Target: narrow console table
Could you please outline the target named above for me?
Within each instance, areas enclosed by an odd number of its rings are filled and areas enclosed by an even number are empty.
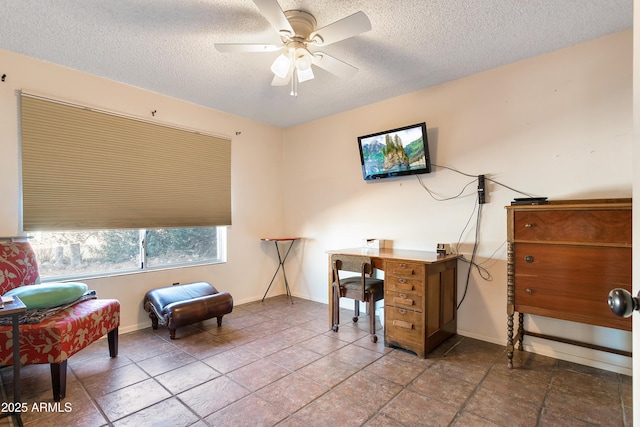
[[[329,251],[329,320],[333,309],[333,301],[331,297],[332,279],[330,260],[330,254],[355,255],[363,255],[371,257],[374,268],[385,271],[384,286],[385,290],[384,305],[385,345],[409,350],[424,358],[428,352],[432,350],[457,331],[457,263],[458,255],[439,255],[435,252],[386,248],[380,249],[353,248]]]
[[[507,347],[508,367],[512,369],[514,349],[523,350],[523,338],[527,335],[629,356],[629,352],[525,330],[524,314],[535,315],[630,331],[632,320],[618,317],[612,313],[607,303],[609,291],[615,288],[623,288],[631,292],[632,250],[632,204],[630,199],[555,200],[543,205],[517,205],[507,206],[507,233],[508,237],[507,260]],[[514,313],[518,313],[517,333],[514,337]]]
[[[293,301],[289,285],[287,279],[284,264],[296,240],[300,240],[300,237],[295,237],[293,238],[263,238],[260,240],[267,242],[274,242],[278,258],[279,264],[268,286],[262,299],[263,302],[280,268],[282,268],[286,291],[288,297],[293,305]],[[290,243],[283,257],[280,252],[279,242]]]
[[[19,316],[26,312],[26,306],[19,298],[14,296],[12,302],[4,303],[4,305],[0,310],[0,317],[11,317],[12,321],[13,349],[13,410],[3,414],[0,418],[4,416],[15,416],[18,426],[22,427],[21,410],[24,408],[20,401],[20,360],[19,349],[20,345],[19,324]]]

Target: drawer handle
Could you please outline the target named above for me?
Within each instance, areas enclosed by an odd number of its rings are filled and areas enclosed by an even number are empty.
[[[400,304],[412,306],[414,301],[411,299],[394,297],[394,302]]]
[[[409,329],[413,329],[413,325],[412,323],[399,320],[394,320],[393,323],[394,326],[401,328]]]
[[[403,271],[395,272],[397,275],[410,276],[414,276],[415,274],[414,270],[407,270]]]
[[[534,225],[530,223],[526,223],[524,226],[526,227],[524,228],[532,228]]]
[[[404,278],[400,278],[399,277],[398,282],[403,284],[407,282],[408,281]]]
[[[401,280],[398,284],[397,287],[399,289],[411,291],[415,289],[414,288],[412,284],[408,284]]]
[[[530,295],[533,294],[534,291],[530,288],[526,288],[525,291],[526,293]]]
[[[406,263],[399,263],[397,266],[397,270],[393,269],[396,274],[410,275],[414,275],[415,273],[413,269],[409,267],[410,266]]]
[[[406,310],[404,309],[400,309],[397,311],[401,314],[406,314]]]
[[[534,261],[534,257],[530,255],[526,255],[528,256],[524,256],[526,257],[524,258],[527,263],[533,263]]]

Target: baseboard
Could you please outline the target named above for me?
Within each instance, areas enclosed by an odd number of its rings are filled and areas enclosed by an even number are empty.
[[[464,330],[457,328],[457,334],[467,337],[495,344],[500,345],[506,346],[506,340],[504,341],[494,337],[487,336]]]
[[[149,321],[150,322],[139,323],[134,325],[130,325],[125,327],[120,327],[119,330],[119,334],[130,333],[128,332],[133,332],[147,328],[151,327],[151,322]]]

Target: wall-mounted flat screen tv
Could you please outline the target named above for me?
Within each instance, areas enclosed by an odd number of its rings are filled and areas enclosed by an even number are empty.
[[[406,175],[430,173],[431,169],[427,135],[426,122],[416,124],[359,137],[358,140],[363,176],[365,180],[372,180]]]

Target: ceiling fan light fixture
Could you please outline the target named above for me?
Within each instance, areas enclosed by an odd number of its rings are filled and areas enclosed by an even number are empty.
[[[299,83],[304,82],[310,80],[314,78],[313,70],[309,67],[310,68],[304,69],[297,68],[297,79]]]
[[[296,54],[295,65],[297,70],[301,71],[305,71],[311,68],[312,62],[312,55],[308,50],[304,49],[297,49]]]
[[[281,78],[285,78],[289,72],[291,65],[291,59],[288,54],[284,53],[279,55],[273,63],[271,67],[271,71],[277,76]]]

